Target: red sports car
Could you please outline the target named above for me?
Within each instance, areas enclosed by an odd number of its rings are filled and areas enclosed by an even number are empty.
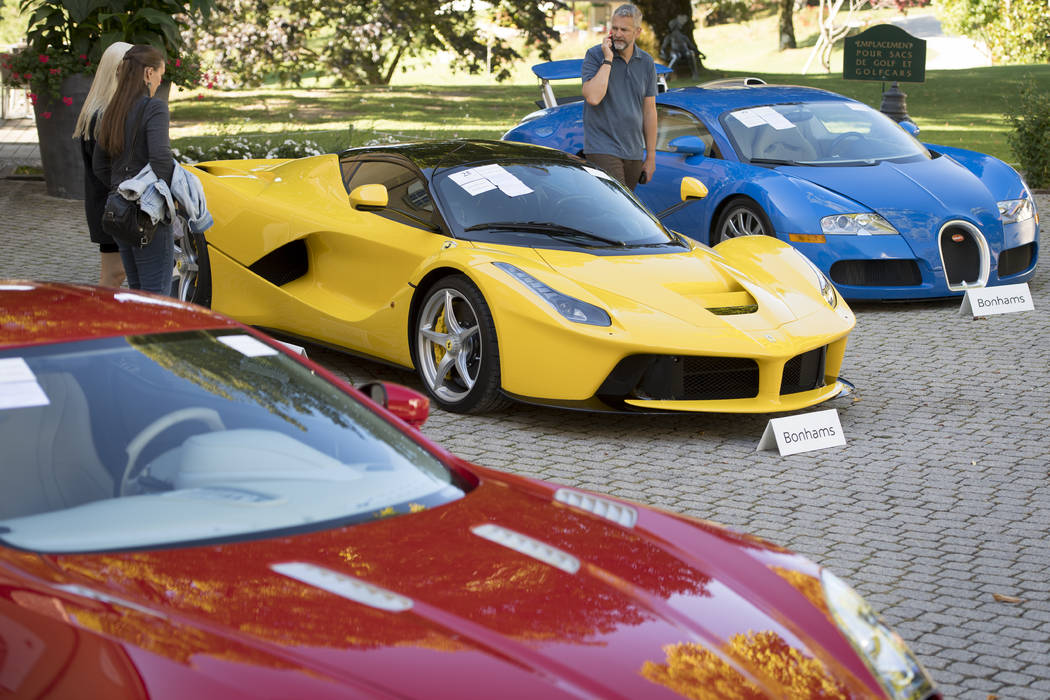
[[[428,412],[424,397],[400,386],[376,385],[364,394],[274,340],[215,313],[167,298],[119,290],[3,281],[0,300],[0,697],[37,698],[659,698],[938,698],[930,679],[905,645],[843,581],[798,555],[714,524],[475,466],[445,452],[396,415],[419,425]]]

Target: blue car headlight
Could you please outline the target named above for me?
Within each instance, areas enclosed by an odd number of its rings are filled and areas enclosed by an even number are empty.
[[[997,202],[998,210],[1004,224],[1019,223],[1035,217],[1035,208],[1033,202],[1030,198],[1026,197],[1021,199],[1007,200]]]
[[[846,583],[827,570],[822,570],[821,577],[826,601],[837,625],[893,700],[921,700],[934,694],[934,685],[925,670],[903,640],[881,620],[868,603]]]
[[[557,291],[513,265],[500,262],[493,262],[495,266],[511,275],[548,303],[565,318],[573,322],[598,326],[611,326],[611,318],[606,311],[592,304],[580,300]]]
[[[827,235],[851,234],[858,235],[875,235],[898,234],[897,230],[883,217],[875,213],[853,213],[851,214],[839,214],[823,217],[820,221],[822,232]]]

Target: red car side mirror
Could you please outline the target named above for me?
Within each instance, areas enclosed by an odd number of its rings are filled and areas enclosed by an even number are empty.
[[[413,427],[418,428],[424,424],[429,416],[429,399],[418,392],[402,385],[386,382],[369,382],[356,387],[360,391],[367,396],[374,402],[390,411]]]

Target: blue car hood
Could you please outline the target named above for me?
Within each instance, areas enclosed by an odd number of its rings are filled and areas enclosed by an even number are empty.
[[[880,214],[909,239],[923,239],[934,235],[947,220],[963,218],[978,226],[990,240],[1002,237],[996,200],[978,177],[949,157],[941,156],[933,159],[902,163],[884,161],[872,166],[844,167],[782,167],[779,172],[809,181],[852,200]]]

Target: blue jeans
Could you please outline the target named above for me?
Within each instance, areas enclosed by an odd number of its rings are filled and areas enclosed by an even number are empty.
[[[119,243],[121,258],[127,277],[128,286],[132,289],[137,289],[171,296],[174,264],[173,229],[171,224],[158,223],[153,240],[145,247],[127,246],[123,243]]]

